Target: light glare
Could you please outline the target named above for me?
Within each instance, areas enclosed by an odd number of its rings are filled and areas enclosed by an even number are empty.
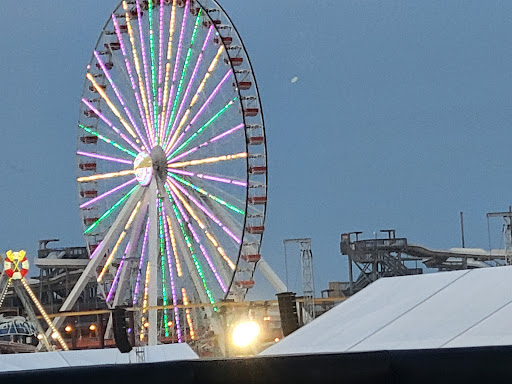
[[[240,323],[234,328],[232,336],[232,341],[234,345],[240,348],[244,348],[248,346],[254,342],[258,336],[260,332],[260,328],[258,324],[254,321],[249,321],[247,322]]]

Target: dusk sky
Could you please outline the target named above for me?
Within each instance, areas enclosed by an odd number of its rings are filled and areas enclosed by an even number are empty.
[[[359,230],[369,237],[381,229],[394,228],[411,242],[440,249],[460,246],[459,212],[464,211],[466,246],[488,248],[486,212],[507,210],[511,203],[510,148],[512,108],[512,1],[378,1],[310,0],[256,1],[222,0],[222,4],[240,32],[250,56],[259,85],[266,123],[269,176],[268,209],[262,254],[284,280],[283,238],[312,237],[317,292],[327,288],[327,282],[347,280],[346,262],[339,249],[340,233]],[[113,0],[64,1],[2,3],[3,21],[0,26],[2,147],[0,197],[0,251],[24,248],[35,258],[38,239],[59,238],[62,246],[83,246],[77,195],[76,127],[85,70],[100,31],[118,2]],[[291,288],[300,293],[298,269],[299,251],[289,248]],[[499,248],[502,223],[497,219],[491,222],[492,246]]]

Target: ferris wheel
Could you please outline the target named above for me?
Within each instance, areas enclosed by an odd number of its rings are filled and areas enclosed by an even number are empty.
[[[201,320],[212,316],[182,306],[192,303],[208,303],[207,313],[216,311],[215,303],[224,299],[243,300],[248,290],[253,287],[255,266],[260,260],[260,247],[264,226],[267,197],[267,172],[264,121],[258,90],[252,67],[240,36],[226,13],[215,0],[128,0],[120,3],[104,26],[87,67],[78,124],[78,183],[80,211],[91,261],[61,310],[69,310],[93,274],[109,307],[128,305],[142,308],[138,330],[140,339],[152,345],[160,337],[171,337],[180,342],[193,339],[207,329]],[[167,308],[156,312],[155,305]]]

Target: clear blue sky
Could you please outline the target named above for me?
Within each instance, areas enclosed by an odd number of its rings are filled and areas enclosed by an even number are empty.
[[[283,238],[312,237],[317,291],[327,288],[328,280],[346,280],[346,268],[339,251],[339,233],[362,229],[368,236],[383,228],[396,228],[399,235],[433,248],[460,246],[459,211],[465,211],[466,246],[488,247],[486,212],[507,209],[511,202],[510,155],[512,104],[512,1],[386,1],[320,0],[246,1],[226,0],[221,1],[242,34],[259,82],[267,126],[269,174],[269,206],[262,255],[283,276]],[[104,0],[72,1],[58,0],[47,2],[2,3],[3,21],[0,25],[1,126],[0,249],[25,248],[34,257],[38,239],[59,237],[64,245],[83,244],[77,202],[75,146],[77,117],[84,73],[99,32],[118,1]],[[491,229],[498,234],[501,228],[498,220]]]

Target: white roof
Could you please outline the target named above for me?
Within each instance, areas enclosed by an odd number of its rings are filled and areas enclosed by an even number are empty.
[[[79,350],[33,353],[8,354],[0,355],[0,372],[42,369],[83,366],[138,363],[135,348],[129,353],[122,354],[117,348],[109,348],[107,349]],[[192,349],[186,344],[167,344],[148,347],[142,347],[145,353],[144,362],[157,362],[187,360],[199,359]]]
[[[419,349],[503,345],[512,345],[512,328],[510,324],[512,317],[512,266],[379,279],[363,290],[261,353],[263,355],[326,353],[404,349]]]

